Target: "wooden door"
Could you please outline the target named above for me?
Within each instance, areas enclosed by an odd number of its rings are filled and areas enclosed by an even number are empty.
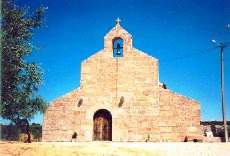
[[[95,115],[94,121],[94,125],[93,140],[104,141],[112,140],[112,127],[111,118],[106,114],[102,113],[98,113],[96,117]]]

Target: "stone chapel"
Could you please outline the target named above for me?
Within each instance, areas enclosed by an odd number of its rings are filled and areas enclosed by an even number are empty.
[[[200,106],[198,102],[194,100],[173,92],[166,88],[159,80],[159,72],[158,68],[159,60],[133,47],[133,40],[131,35],[121,25],[118,19],[115,25],[104,37],[104,48],[88,58],[81,63],[81,78],[80,87],[75,89],[51,102],[45,114],[42,129],[42,141],[70,141],[74,132],[77,132],[77,140],[80,141],[184,141],[186,137],[198,138],[202,135],[200,127]]]

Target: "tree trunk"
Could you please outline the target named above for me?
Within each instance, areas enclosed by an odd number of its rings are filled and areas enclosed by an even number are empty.
[[[26,132],[27,136],[27,140],[26,143],[31,143],[31,136],[29,130],[29,126],[26,128],[28,128]]]
[[[20,129],[22,133],[27,134],[27,140],[24,141],[24,143],[31,143],[31,136],[29,128],[29,123],[27,119],[19,119],[19,122],[18,120],[17,124]]]
[[[29,127],[29,123],[27,119],[26,122],[27,120],[27,124],[25,126],[25,130],[27,135],[27,139],[26,143],[31,143],[31,137]]]

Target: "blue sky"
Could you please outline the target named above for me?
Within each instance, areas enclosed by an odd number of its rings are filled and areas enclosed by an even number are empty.
[[[42,29],[36,31],[32,42],[40,49],[33,53],[30,59],[39,63],[44,71],[44,80],[39,92],[48,102],[74,89],[80,85],[80,66],[82,61],[96,52],[103,48],[103,36],[114,26],[116,17],[120,17],[122,26],[133,36],[133,46],[159,59],[160,81],[165,83],[169,89],[181,94],[197,100],[201,103],[201,120],[221,120],[220,87],[220,68],[219,49],[214,46],[210,41],[212,39],[219,41],[230,41],[230,29],[226,29],[226,24],[230,23],[230,2],[226,0],[187,0],[183,1],[179,0],[168,1],[156,0],[70,0],[16,0],[17,4],[23,6],[30,6],[31,10],[42,5],[48,7],[45,16],[45,23]],[[228,121],[230,118],[230,47],[225,49],[225,98]],[[37,114],[31,122],[42,123],[42,115]]]

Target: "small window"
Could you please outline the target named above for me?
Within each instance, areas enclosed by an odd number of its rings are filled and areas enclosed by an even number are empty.
[[[119,38],[115,38],[113,41],[113,57],[123,57],[123,39]]]

